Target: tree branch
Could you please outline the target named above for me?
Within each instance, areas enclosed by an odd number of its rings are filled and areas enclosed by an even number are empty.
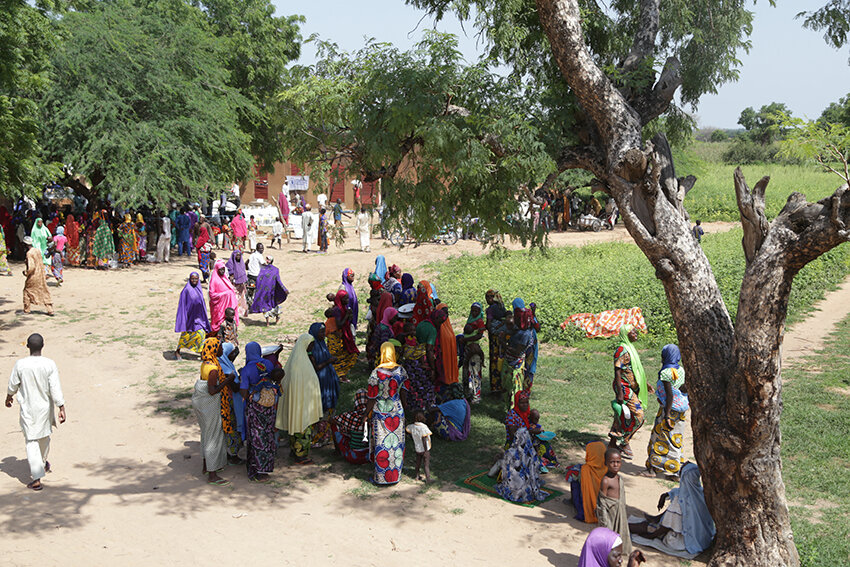
[[[770,179],[767,175],[761,179],[751,191],[747,185],[742,171],[739,166],[734,173],[734,183],[737,201],[744,233],[742,244],[744,249],[747,265],[751,264],[759,251],[769,231],[769,225],[764,211],[765,207],[765,190]]]
[[[601,146],[607,151],[607,161],[611,164],[616,164],[625,149],[641,146],[640,133],[641,125],[639,116],[596,63],[585,44],[578,0],[536,0],[540,21],[548,39],[556,62],[567,83],[577,98],[580,105],[592,120],[603,142]]]
[[[674,98],[675,92],[682,84],[681,65],[678,59],[670,56],[666,61],[660,77],[652,89],[634,98],[629,102],[641,117],[641,123],[645,125],[665,112]]]
[[[645,58],[653,55],[655,51],[655,40],[657,35],[659,23],[659,14],[660,0],[642,0],[641,3],[637,29],[630,52],[623,62],[622,67],[625,72],[634,70]]]

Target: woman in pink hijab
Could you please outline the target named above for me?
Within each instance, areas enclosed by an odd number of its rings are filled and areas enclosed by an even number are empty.
[[[235,312],[234,320],[238,326],[238,295],[234,286],[226,275],[225,261],[219,258],[216,262],[210,278],[209,289],[210,324],[212,332],[217,333],[225,317],[225,309],[232,308]]]
[[[233,232],[234,240],[234,246],[238,241],[240,250],[245,248],[245,240],[247,236],[247,225],[242,212],[240,209],[231,221],[231,228]]]

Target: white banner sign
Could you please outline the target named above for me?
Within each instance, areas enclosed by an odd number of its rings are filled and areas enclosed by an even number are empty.
[[[309,176],[287,176],[286,179],[288,183],[290,190],[303,191],[307,191],[309,187]]]

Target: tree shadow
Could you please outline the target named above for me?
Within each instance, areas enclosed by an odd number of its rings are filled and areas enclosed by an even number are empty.
[[[181,351],[181,356],[182,361],[200,361],[201,357],[200,355],[191,351],[187,351],[183,350],[185,351]],[[180,362],[181,360],[178,360],[175,355],[175,350],[171,349],[162,351],[162,356],[164,360],[175,362]]]
[[[576,567],[579,562],[579,557],[570,553],[560,553],[548,548],[539,549],[540,554],[547,558],[550,564],[556,567]]]
[[[21,316],[24,314],[22,309],[16,309],[12,301],[3,296],[0,296],[0,329],[7,331],[23,326],[24,322]],[[10,334],[5,332],[0,335],[0,344],[5,343]]]

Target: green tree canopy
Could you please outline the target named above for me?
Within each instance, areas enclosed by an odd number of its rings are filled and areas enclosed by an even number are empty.
[[[822,124],[842,124],[850,129],[850,92],[848,95],[841,98],[836,102],[830,103],[817,121]]]
[[[817,10],[811,11],[803,11],[797,14],[797,18],[802,18],[804,27],[818,31],[823,31],[825,43],[839,49],[847,43],[850,32],[850,0],[829,0],[826,4]]]
[[[370,43],[355,54],[344,53],[331,43],[320,43],[320,61],[311,67],[295,67],[278,103],[290,160],[311,165],[314,177],[323,183],[330,172],[348,171],[368,182],[381,179],[389,217],[400,221],[418,237],[432,236],[441,224],[455,224],[465,217],[488,217],[493,231],[523,233],[507,220],[516,217],[521,186],[540,182],[555,167],[541,139],[540,127],[546,115],[516,82],[490,73],[484,64],[470,65],[463,63],[453,36],[430,31],[418,47],[405,53],[388,44]]]
[[[274,18],[269,25],[256,23],[270,13],[261,11],[260,2],[240,3],[211,2],[205,11],[182,0],[96,0],[56,21],[55,33],[64,39],[53,57],[55,79],[46,95],[43,107],[45,149],[50,158],[70,165],[88,180],[95,195],[110,194],[125,205],[149,201],[158,203],[200,195],[206,187],[221,188],[249,174],[255,159],[250,149],[260,146],[268,121],[265,100],[276,87],[269,78],[257,78],[264,73],[274,74],[299,49],[290,43],[298,33]],[[275,29],[291,48],[284,56],[279,53],[281,43],[271,42]],[[73,178],[67,182],[85,194],[89,191]],[[257,55],[251,51],[266,42],[269,52]],[[251,65],[252,71],[240,70]]]
[[[741,113],[738,123],[745,128],[750,139],[764,145],[770,144],[784,138],[785,132],[785,125],[791,113],[784,103],[773,102],[763,106],[757,111],[750,107],[745,108]]]
[[[0,0],[0,193],[11,197],[26,188],[33,189],[45,172],[40,158],[38,101],[41,93],[48,83],[50,64],[49,58],[53,43],[49,20],[42,2],[34,6],[24,0]]]
[[[241,111],[239,117],[240,128],[251,137],[250,150],[261,165],[270,166],[281,159],[284,143],[280,135],[279,125],[275,123],[271,102],[284,86],[283,79],[287,65],[300,56],[301,39],[299,24],[305,20],[300,16],[274,16],[275,7],[267,0],[205,0],[198,4],[208,19],[211,32],[222,41],[223,63],[228,72],[226,84],[240,92],[252,105],[250,111]]]

